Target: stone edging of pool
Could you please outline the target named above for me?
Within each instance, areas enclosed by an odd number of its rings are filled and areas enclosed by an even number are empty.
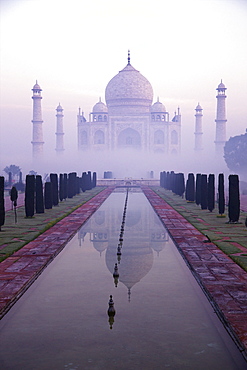
[[[247,273],[230,258],[223,253],[216,245],[208,241],[205,236],[192,225],[181,215],[150,188],[143,186],[142,190],[169,233],[174,242],[193,274],[205,293],[213,307],[229,333],[233,338],[243,355],[247,360],[247,303],[246,299],[247,293]]]
[[[12,255],[0,263],[0,281],[1,285],[0,300],[0,319],[4,316],[13,305],[36,279],[46,267],[65,246],[78,230],[92,215],[113,191],[116,187],[108,187],[89,200],[69,215],[62,219],[49,229],[32,241],[27,244]]]

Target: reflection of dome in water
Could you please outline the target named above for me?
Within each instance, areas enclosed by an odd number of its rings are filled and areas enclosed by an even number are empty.
[[[152,241],[150,244],[151,248],[158,253],[157,254],[158,256],[160,252],[164,249],[166,245],[166,241],[158,242],[156,241]]]
[[[108,241],[93,241],[93,245],[94,247],[100,254],[101,256],[102,252],[103,252],[107,249],[108,245]]]
[[[119,274],[119,281],[123,283],[128,289],[130,289],[145,276],[146,276],[151,269],[153,264],[153,252],[151,248],[147,247],[127,247],[123,245],[122,252],[121,261],[118,266]],[[116,248],[108,248],[106,251],[106,263],[107,267],[112,274],[113,272],[117,257],[116,252]]]

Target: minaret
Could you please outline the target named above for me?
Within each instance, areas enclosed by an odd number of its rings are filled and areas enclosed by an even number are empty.
[[[223,150],[226,140],[226,122],[227,122],[226,118],[225,101],[226,97],[225,92],[226,88],[224,84],[223,84],[221,79],[221,83],[219,84],[217,89],[218,93],[216,97],[217,99],[217,104],[216,121],[215,119],[216,125],[215,150],[217,155],[218,154],[222,154],[223,156]]]
[[[42,100],[41,92],[42,90],[38,84],[36,79],[36,84],[34,85],[32,90],[33,92],[33,97],[32,95],[33,103],[33,121],[32,119],[33,127],[33,139],[31,143],[32,143],[33,147],[33,157],[35,158],[39,158],[42,156],[43,152],[43,143],[44,145],[43,138],[42,124],[43,122],[42,118],[41,105],[41,98]]]
[[[59,102],[59,104],[56,109],[57,113],[56,115],[57,119],[56,136],[56,150],[58,154],[60,154],[64,151],[63,134],[64,136],[63,129],[63,117],[64,117],[63,113],[63,109]]]
[[[202,127],[202,116],[203,118],[202,110],[203,110],[199,103],[195,109],[196,112],[195,117],[195,147],[195,151],[200,151],[203,149],[202,144],[202,134],[203,136]]]

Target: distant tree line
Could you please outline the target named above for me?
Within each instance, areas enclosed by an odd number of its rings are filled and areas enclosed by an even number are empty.
[[[189,202],[194,202],[204,210],[214,211],[215,206],[215,175],[211,174],[207,175],[198,173],[195,177],[193,173],[189,173],[186,182],[183,173],[179,173],[162,171],[160,174],[160,186],[168,190],[170,190],[175,194],[185,198]],[[232,223],[238,222],[240,214],[239,180],[238,175],[229,175],[229,189],[228,212],[229,222]],[[218,190],[217,194],[218,208],[219,215],[223,216],[225,211],[225,198],[224,175],[222,173],[218,175]]]

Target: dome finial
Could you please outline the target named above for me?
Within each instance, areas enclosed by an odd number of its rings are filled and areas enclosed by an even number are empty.
[[[130,50],[128,50],[128,65],[130,65]]]

